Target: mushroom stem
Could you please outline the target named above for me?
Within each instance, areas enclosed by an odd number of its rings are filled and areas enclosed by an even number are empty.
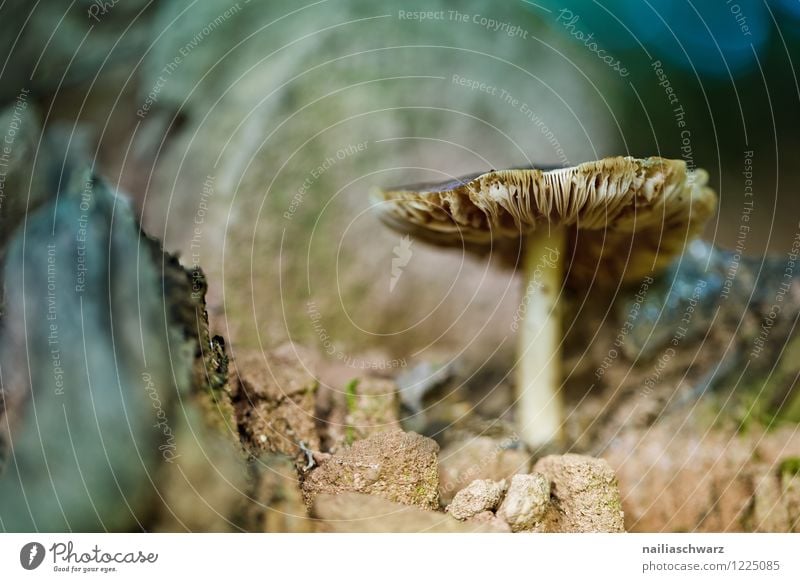
[[[523,440],[534,450],[560,440],[563,417],[563,406],[560,392],[561,376],[561,311],[557,300],[561,290],[563,274],[562,259],[566,238],[563,228],[551,226],[549,230],[532,233],[526,242],[523,270],[525,282],[523,301],[523,319],[519,333],[517,391],[517,423]]]

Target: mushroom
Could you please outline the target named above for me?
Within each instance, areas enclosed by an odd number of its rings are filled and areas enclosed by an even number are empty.
[[[559,442],[564,415],[561,392],[560,348],[562,342],[560,296],[565,279],[573,286],[591,281],[604,285],[626,283],[657,272],[683,251],[685,244],[699,233],[716,208],[716,194],[706,186],[708,175],[703,169],[689,170],[683,161],[658,158],[613,157],[565,168],[494,170],[439,184],[421,184],[380,190],[379,216],[391,228],[437,245],[459,247],[474,251],[507,249],[513,241],[518,255],[521,247],[525,294],[517,360],[517,422],[522,439],[534,449]]]

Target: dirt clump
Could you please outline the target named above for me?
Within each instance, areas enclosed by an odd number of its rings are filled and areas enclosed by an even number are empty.
[[[624,532],[623,514],[620,494],[617,478],[606,460],[575,454],[564,455],[550,455],[538,460],[534,467],[534,471],[542,474],[552,483],[551,496],[551,507],[545,519],[544,531],[561,532]]]
[[[364,440],[356,441],[353,445],[330,457],[306,475],[302,488],[307,503],[310,507],[316,496],[322,493],[336,494],[346,492],[355,492],[373,495],[396,502],[428,509],[439,508],[438,491],[437,459],[438,445],[432,440],[417,434],[400,431],[391,431],[374,435]]]
[[[320,443],[315,423],[314,408],[314,395],[317,384],[315,378],[305,367],[305,358],[300,347],[291,344],[287,344],[270,353],[248,352],[237,354],[233,366],[230,392],[239,432],[245,447],[257,455],[265,452],[280,453],[296,459],[301,464],[306,462],[303,448],[319,450]]]

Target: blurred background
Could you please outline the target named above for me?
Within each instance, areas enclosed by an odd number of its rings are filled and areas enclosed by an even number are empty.
[[[798,230],[800,89],[794,63],[800,54],[800,3],[794,0],[667,1],[425,1],[322,0],[314,2],[219,0],[27,2],[8,0],[0,8],[0,99],[5,109],[25,100],[40,126],[64,135],[64,160],[74,151],[86,152],[96,172],[129,197],[146,230],[190,268],[201,267],[208,277],[211,324],[233,347],[267,349],[292,339],[333,358],[376,363],[441,354],[512,354],[508,326],[522,291],[513,273],[492,262],[414,242],[403,251],[401,237],[381,226],[371,209],[370,192],[375,186],[437,180],[492,168],[544,164],[573,164],[612,155],[667,156],[707,169],[720,198],[719,212],[704,234],[712,243],[753,256],[787,253]],[[408,254],[401,276],[392,283],[392,258]],[[743,209],[752,201],[747,233],[741,231]],[[31,148],[32,164],[44,163]]]

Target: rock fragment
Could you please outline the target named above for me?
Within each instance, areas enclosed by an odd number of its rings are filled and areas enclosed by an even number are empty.
[[[506,487],[505,481],[475,480],[455,495],[447,510],[454,518],[461,520],[469,519],[483,512],[491,512],[497,507],[501,500]]]
[[[537,473],[525,475],[513,475],[508,490],[497,512],[497,516],[508,524],[513,532],[528,531],[538,531],[541,526],[550,507],[550,493],[551,485],[549,480],[544,475]]]

